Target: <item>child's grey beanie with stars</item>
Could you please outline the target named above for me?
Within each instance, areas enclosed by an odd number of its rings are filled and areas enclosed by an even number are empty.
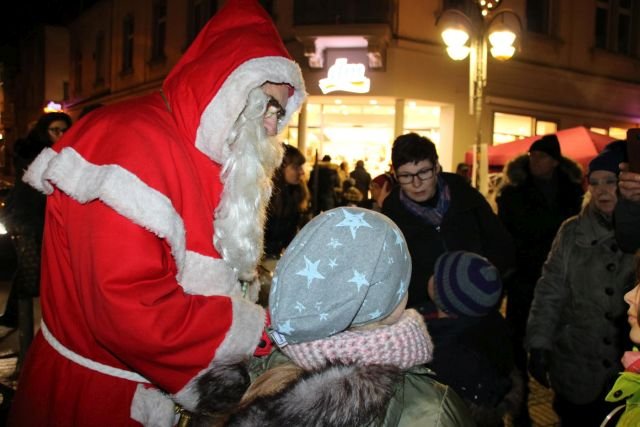
[[[300,343],[328,337],[341,332],[353,326],[363,325],[383,319],[393,312],[407,292],[411,274],[411,260],[404,237],[395,223],[385,216],[374,211],[355,207],[343,207],[327,211],[316,217],[301,230],[290,244],[276,267],[269,298],[272,336],[278,345]]]

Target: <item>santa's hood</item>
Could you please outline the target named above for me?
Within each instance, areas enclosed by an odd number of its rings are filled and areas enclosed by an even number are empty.
[[[250,91],[266,82],[289,84],[293,89],[285,108],[287,113],[279,125],[279,132],[303,101],[305,96],[304,82],[298,65],[292,61],[269,16],[255,0],[229,0],[226,5],[208,22],[165,80],[162,87],[164,96],[178,127],[190,142],[195,143],[196,147],[214,161],[222,164],[224,144],[235,120],[243,110]]]

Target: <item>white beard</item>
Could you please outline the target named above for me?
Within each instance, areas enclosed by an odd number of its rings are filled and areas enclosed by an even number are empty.
[[[275,137],[269,137],[266,133],[263,122],[263,118],[268,98],[259,87],[250,92],[247,105],[235,123],[224,147],[224,160],[221,178],[224,188],[219,205],[214,214],[214,245],[223,258],[237,273],[240,280],[251,280],[255,278],[257,265],[262,256],[266,210],[272,189],[272,174],[282,161],[283,149]]]

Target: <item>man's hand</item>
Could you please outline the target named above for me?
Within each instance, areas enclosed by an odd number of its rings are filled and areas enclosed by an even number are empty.
[[[528,370],[532,377],[539,383],[545,387],[549,388],[548,372],[549,368],[550,354],[549,350],[541,349],[531,349],[529,355]]]
[[[640,174],[638,173],[630,172],[628,169],[628,163],[621,163],[620,166],[621,171],[619,175],[619,187],[621,195],[625,198],[636,203],[640,203]]]

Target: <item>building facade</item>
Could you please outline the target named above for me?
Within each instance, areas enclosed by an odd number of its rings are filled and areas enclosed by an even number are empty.
[[[346,161],[352,166],[362,158],[372,175],[388,168],[391,146],[394,136],[411,130],[430,137],[437,145],[444,170],[454,170],[480,134],[482,143],[489,145],[581,125],[620,138],[628,128],[640,126],[640,0],[502,0],[498,10],[509,9],[519,16],[523,27],[516,56],[504,62],[489,58],[483,110],[479,120],[469,110],[469,60],[455,61],[450,59],[441,40],[437,20],[445,8],[465,3],[461,0],[274,0],[261,2],[273,18],[290,52],[302,67],[310,99],[281,138],[301,148],[311,162],[315,155],[330,154],[335,162]],[[101,0],[69,25],[68,94],[60,100],[75,118],[85,106],[97,103],[108,104],[155,90],[207,20],[223,5],[224,0]],[[329,77],[331,69],[333,76],[345,76],[359,84],[341,89],[362,91],[366,78],[370,89],[364,93],[341,90],[324,93],[318,84]]]

